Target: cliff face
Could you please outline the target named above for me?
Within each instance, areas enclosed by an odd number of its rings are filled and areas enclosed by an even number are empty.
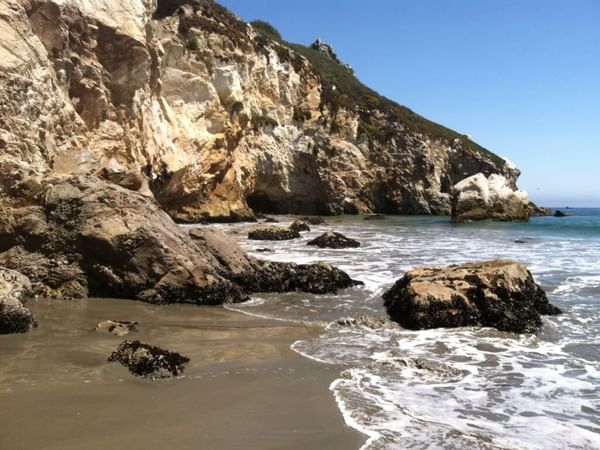
[[[0,189],[4,204],[26,204],[28,196],[21,194],[52,176],[93,174],[157,200],[170,215],[180,221],[251,219],[254,211],[289,213],[344,213],[369,212],[441,214],[450,212],[450,195],[453,184],[476,173],[503,175],[515,189],[518,169],[464,137],[427,120],[369,90],[357,81],[350,68],[323,50],[323,42],[311,48],[285,43],[267,28],[245,24],[222,7],[207,0],[4,0],[0,5]]]

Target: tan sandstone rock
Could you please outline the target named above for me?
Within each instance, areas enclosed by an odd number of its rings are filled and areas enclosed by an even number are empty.
[[[388,313],[391,318],[406,328],[415,329],[468,326],[489,326],[503,331],[526,332],[535,332],[542,324],[540,314],[559,314],[560,310],[549,303],[543,290],[535,282],[531,274],[523,264],[508,260],[494,260],[460,265],[425,267],[417,268],[408,272],[387,291],[383,295]]]

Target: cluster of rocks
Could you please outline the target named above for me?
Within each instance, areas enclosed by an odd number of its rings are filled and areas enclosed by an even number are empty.
[[[250,286],[266,286],[266,282],[241,286],[236,280],[246,278],[267,279],[269,275],[284,278],[305,277],[302,273],[290,269],[294,265],[281,265],[264,262],[249,256],[230,238],[215,229],[199,228],[189,232],[177,226],[152,198],[94,177],[76,176],[49,178],[28,193],[27,202],[6,208],[4,220],[0,224],[0,266],[20,272],[30,279],[32,295],[60,298],[80,298],[89,296],[138,299],[154,303],[181,303],[216,304],[244,301],[252,291]],[[352,286],[349,278],[338,277],[330,284],[328,274],[322,281],[322,289],[331,292],[338,288]],[[303,284],[297,280],[287,280],[281,285],[303,290]],[[311,273],[314,278],[321,272],[318,268]]]

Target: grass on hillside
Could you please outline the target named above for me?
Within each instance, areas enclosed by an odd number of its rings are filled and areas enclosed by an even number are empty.
[[[503,159],[469,139],[468,137],[427,119],[407,108],[381,95],[361,83],[350,69],[308,46],[286,42],[272,25],[263,21],[255,21],[251,23],[255,30],[265,37],[293,50],[308,59],[319,75],[323,86],[322,103],[330,108],[334,114],[341,108],[357,111],[361,117],[360,129],[371,138],[383,139],[390,134],[390,130],[381,130],[370,121],[371,111],[380,110],[393,120],[402,123],[405,128],[449,143],[458,138],[465,147],[489,157],[497,164],[505,164]],[[279,50],[279,56],[289,60],[292,56]]]

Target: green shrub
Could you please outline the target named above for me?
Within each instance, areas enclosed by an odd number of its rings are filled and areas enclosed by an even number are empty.
[[[186,48],[191,51],[195,52],[200,50],[201,45],[199,40],[197,36],[190,32],[187,36],[186,41]]]

